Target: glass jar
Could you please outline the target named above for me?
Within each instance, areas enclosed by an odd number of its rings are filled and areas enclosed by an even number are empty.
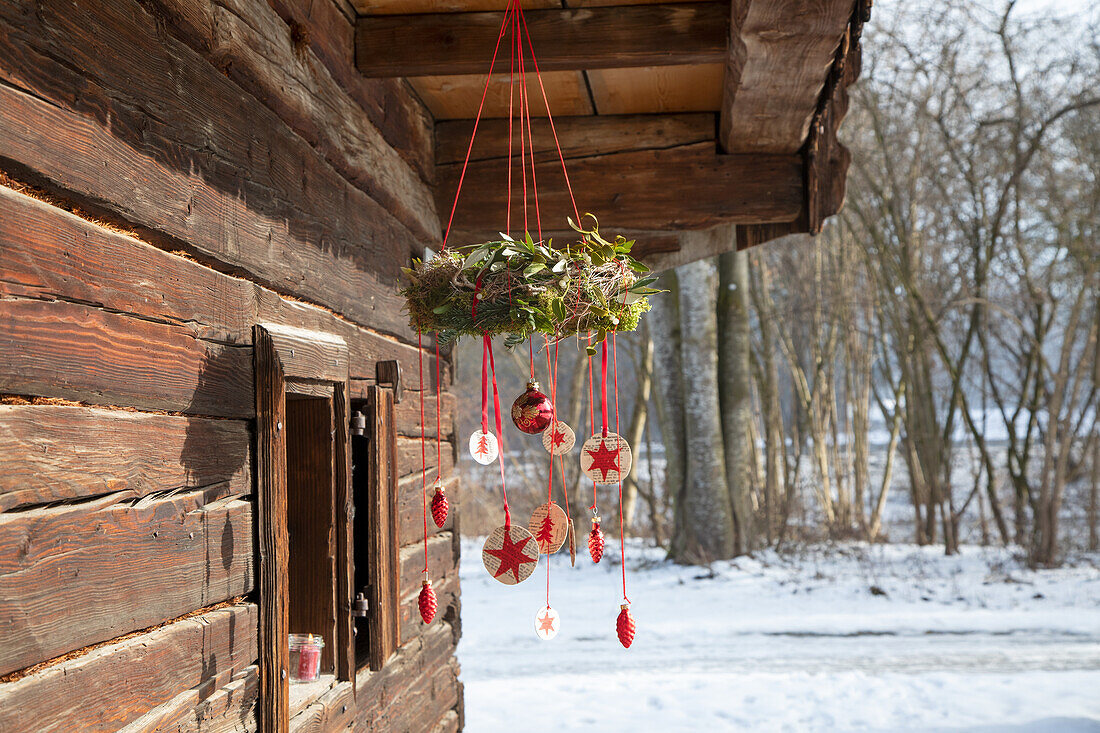
[[[294,683],[316,681],[319,676],[322,650],[324,646],[323,636],[310,634],[289,634],[290,680]]]

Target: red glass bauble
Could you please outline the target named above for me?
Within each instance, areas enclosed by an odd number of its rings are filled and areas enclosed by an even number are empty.
[[[624,603],[618,616],[616,625],[618,637],[622,645],[626,648],[630,647],[634,638],[635,632],[635,622],[630,612],[628,603]]]
[[[544,431],[550,424],[553,418],[553,408],[550,399],[539,390],[538,381],[532,380],[527,383],[527,390],[515,400],[512,407],[511,414],[513,422],[518,429],[527,434],[538,434]]]
[[[418,598],[418,605],[421,617],[426,624],[433,620],[437,610],[437,603],[436,596],[429,579],[422,582],[422,589]]]
[[[591,558],[593,562],[598,564],[603,557],[605,543],[604,536],[600,527],[599,519],[592,519],[592,529],[588,537],[588,546]]]
[[[431,513],[433,520],[437,527],[442,528],[446,521],[448,515],[449,503],[442,485],[437,485],[431,501]]]

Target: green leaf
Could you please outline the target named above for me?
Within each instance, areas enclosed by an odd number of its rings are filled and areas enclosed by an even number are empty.
[[[433,313],[438,314],[443,314],[448,312],[452,309],[452,304],[448,302],[433,308]]]
[[[540,262],[536,262],[529,265],[524,269],[523,273],[525,277],[530,277],[545,269],[546,265]]]
[[[507,234],[502,232],[499,232],[500,236],[501,236],[502,240],[509,242],[514,242],[515,240]]]
[[[568,263],[564,258],[555,263],[552,268],[552,272],[556,273],[560,273],[564,271]]]

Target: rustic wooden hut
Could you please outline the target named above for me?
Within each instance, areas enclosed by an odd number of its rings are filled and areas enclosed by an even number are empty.
[[[435,354],[426,348],[421,378],[416,340],[401,311],[399,268],[440,239],[504,0],[5,0],[0,3],[0,731],[456,730],[462,726],[462,691],[454,651],[460,632],[456,517],[429,538],[429,561],[441,602],[438,620],[425,627],[417,615],[421,501],[418,390],[427,392],[428,433],[434,435]],[[865,0],[744,0],[640,5],[539,0],[524,5],[581,207],[601,213],[603,229],[638,233],[641,253],[661,268],[715,253],[729,238],[680,238],[680,232],[736,223],[740,247],[793,231],[814,231],[840,206],[848,158],[835,136],[858,65]],[[503,85],[493,84],[456,224],[457,240],[500,228]],[[321,682],[289,685],[287,633],[308,631],[325,637]],[[454,491],[451,401],[444,395],[442,475]],[[534,127],[541,181],[553,181],[553,150],[545,127]],[[543,210],[565,212],[563,187],[543,184]]]

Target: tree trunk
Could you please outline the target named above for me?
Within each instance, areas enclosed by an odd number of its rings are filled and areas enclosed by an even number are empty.
[[[755,534],[752,503],[752,377],[750,369],[751,336],[750,327],[748,254],[743,251],[725,253],[719,256],[720,271],[718,301],[720,398],[726,472],[735,529],[735,554],[751,553],[755,547]]]
[[[651,387],[654,355],[652,340],[645,336],[641,344],[641,357],[633,413],[625,437],[634,452],[636,457],[631,466],[631,470],[623,483],[623,516],[626,529],[631,529],[638,496],[638,487],[637,476],[641,453],[640,449],[645,431]]]
[[[654,349],[653,389],[657,420],[665,450],[665,473],[664,490],[668,503],[672,508],[672,526],[670,532],[673,538],[682,533],[677,525],[684,515],[680,508],[684,500],[684,483],[686,456],[684,412],[684,391],[680,347],[681,336],[680,331],[679,282],[675,271],[668,271],[661,276],[658,286],[670,292],[651,298],[652,309],[648,316],[648,324]]]
[[[718,278],[714,261],[703,260],[677,268],[680,291],[680,320],[686,460],[685,478],[682,499],[675,507],[677,516],[671,550],[672,559],[684,563],[703,563],[732,557],[734,549],[734,530],[731,504],[727,484],[721,421],[718,404],[717,335],[716,307]],[[691,232],[682,236],[705,236],[709,233]]]

